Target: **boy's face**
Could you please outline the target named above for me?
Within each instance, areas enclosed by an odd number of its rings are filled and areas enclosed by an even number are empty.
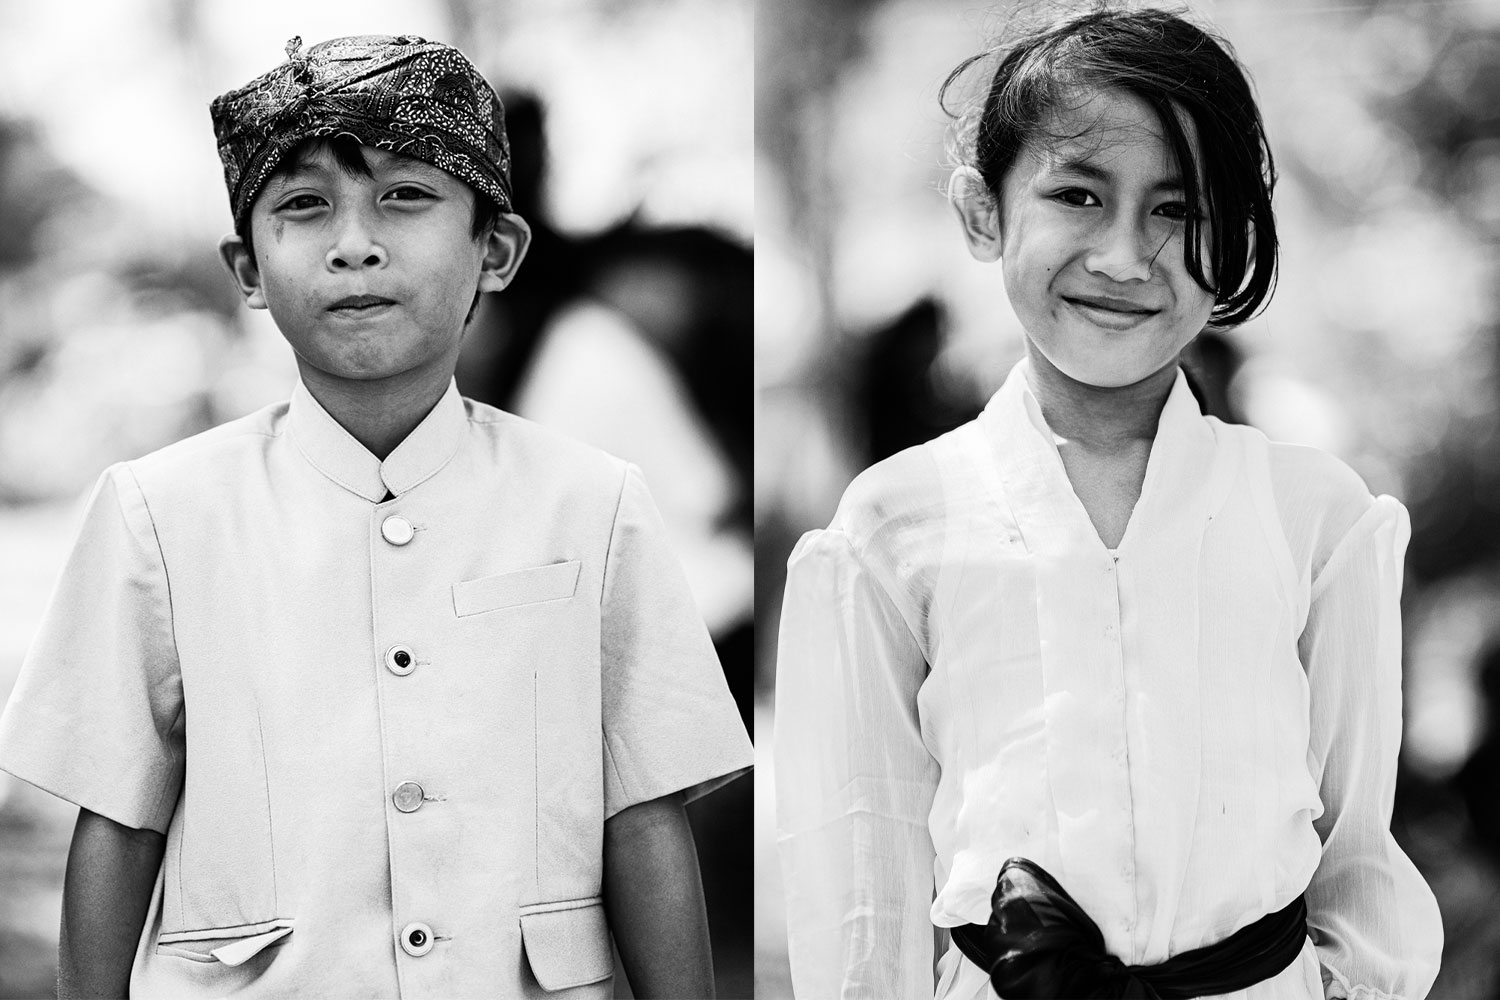
[[[1175,362],[1182,349],[1207,325],[1215,296],[1198,285],[1185,268],[1183,240],[1187,210],[1175,156],[1155,114],[1142,100],[1122,91],[1096,90],[1077,106],[1056,111],[1050,130],[1064,138],[1043,149],[1028,146],[1005,176],[999,206],[981,199],[958,205],[973,254],[981,260],[1001,259],[1006,292],[1027,334],[1029,350],[1040,351],[1053,366],[1077,381],[1098,386],[1129,386]],[[1197,142],[1190,120],[1185,122],[1191,142]]]
[[[255,251],[254,260],[238,236],[225,237],[220,250],[251,308],[267,308],[296,353],[304,374],[351,384],[407,376],[446,380],[454,370],[466,318],[477,291],[498,291],[510,281],[529,243],[529,231],[519,216],[503,215],[493,234],[472,236],[473,191],[463,182],[426,162],[366,146],[359,147],[372,175],[365,178],[342,167],[325,144],[316,144],[289,171],[273,176],[252,206],[249,223]]]

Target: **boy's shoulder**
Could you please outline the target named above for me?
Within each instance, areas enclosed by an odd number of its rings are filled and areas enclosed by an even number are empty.
[[[564,488],[620,491],[628,462],[599,448],[510,412],[464,397],[463,401],[474,444],[510,476],[538,482],[552,482]]]
[[[204,430],[122,464],[128,466],[137,479],[166,482],[183,475],[198,481],[217,464],[236,459],[250,453],[262,451],[273,441],[285,433],[289,402],[284,400],[263,407],[251,413]]]

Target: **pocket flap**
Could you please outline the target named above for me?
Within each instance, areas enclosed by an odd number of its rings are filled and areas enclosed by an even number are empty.
[[[255,924],[164,933],[158,936],[158,953],[203,962],[217,961],[231,967],[241,965],[268,947],[292,933],[294,922],[290,919],[276,919]]]
[[[226,966],[239,966],[269,945],[291,933],[292,927],[284,927],[239,940],[211,950],[211,954]]]
[[[454,584],[452,588],[456,616],[463,617],[514,606],[568,598],[574,596],[582,562],[574,560],[520,570]]]
[[[543,990],[551,992],[602,981],[613,974],[613,959],[610,936],[601,897],[524,906],[520,916],[524,949],[534,977]]]

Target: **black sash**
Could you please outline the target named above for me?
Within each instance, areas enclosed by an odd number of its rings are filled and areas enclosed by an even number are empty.
[[[1058,1000],[1062,998],[1107,998],[1111,1000],[1181,1000],[1240,991],[1280,973],[1296,959],[1307,936],[1305,900],[1300,896],[1280,911],[1266,915],[1215,944],[1179,954],[1158,965],[1128,966],[1105,951],[1100,929],[1046,870],[1023,858],[1012,858],[1002,867],[992,899],[992,915],[987,925],[970,924],[951,928],[952,940],[964,955],[987,972],[997,993],[1006,1000]]]

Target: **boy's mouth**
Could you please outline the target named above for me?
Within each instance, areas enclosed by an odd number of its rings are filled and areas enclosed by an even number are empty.
[[[367,314],[383,307],[395,304],[393,300],[373,295],[358,295],[346,297],[335,302],[328,307],[330,311],[347,315],[356,315]]]

